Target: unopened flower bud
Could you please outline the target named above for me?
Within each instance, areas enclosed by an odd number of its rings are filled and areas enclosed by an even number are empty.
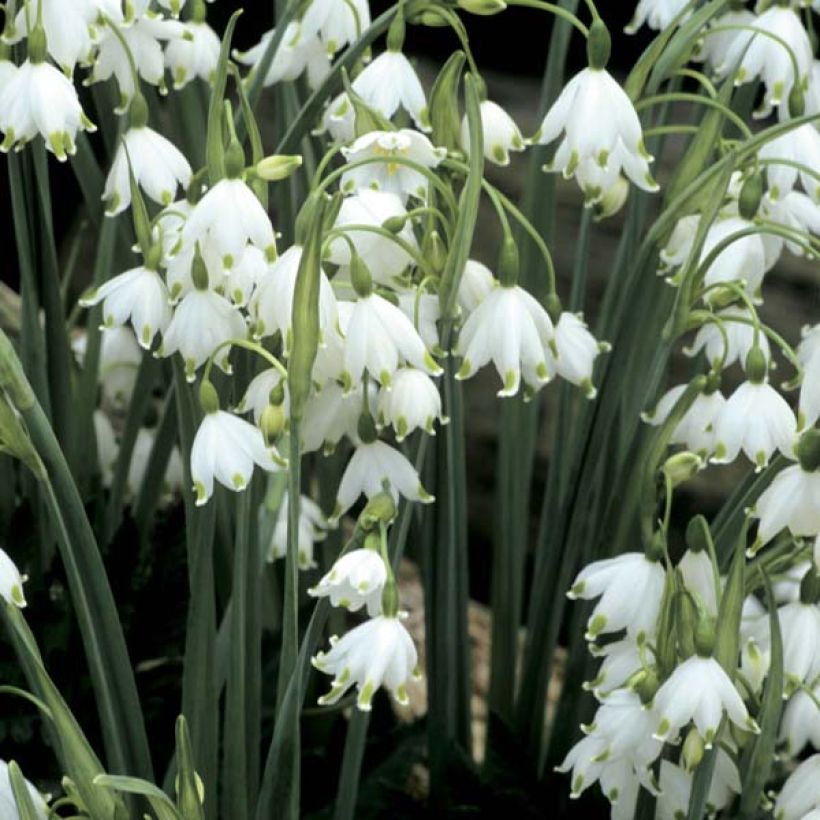
[[[407,217],[403,214],[399,214],[390,217],[381,224],[383,228],[393,234],[399,234],[403,229],[407,222]]]
[[[647,560],[657,562],[662,560],[666,552],[666,541],[664,533],[658,529],[653,534],[650,540],[646,545],[644,550]]]
[[[695,453],[688,451],[685,451],[675,454],[667,459],[662,469],[664,474],[668,477],[673,488],[679,486],[694,477],[704,465],[702,457]]]
[[[428,7],[414,19],[414,22],[429,27],[445,27],[450,25],[449,21],[442,15],[432,7]]]
[[[694,633],[694,643],[697,654],[702,657],[711,657],[715,646],[716,638],[715,620],[704,612],[699,612],[697,622]]]
[[[262,432],[266,446],[271,447],[277,442],[284,428],[286,419],[286,414],[282,404],[269,404],[263,411],[259,422],[259,426]]]
[[[446,263],[447,253],[445,249],[440,235],[437,230],[433,229],[426,234],[422,246],[422,255],[436,274],[440,275],[444,269]]]
[[[350,276],[351,282],[356,293],[359,297],[365,298],[371,295],[373,287],[371,275],[367,266],[358,253],[352,253],[350,263]]]
[[[144,264],[147,269],[157,271],[162,258],[162,246],[161,242],[155,242],[150,247],[148,255],[144,258]]]
[[[589,67],[594,70],[606,69],[611,53],[611,38],[608,30],[606,26],[600,18],[594,20],[590,28],[587,40],[587,52]]]
[[[695,727],[692,727],[689,731],[683,744],[682,755],[683,763],[688,772],[692,772],[699,764],[703,757],[705,746],[703,739]]]
[[[805,95],[802,86],[800,82],[795,82],[792,86],[788,99],[789,116],[792,118],[798,118],[803,116],[805,112]]]
[[[750,349],[746,359],[745,368],[748,380],[752,383],[759,384],[765,381],[766,376],[768,369],[768,364],[765,355],[760,347],[756,345]]]
[[[389,523],[395,518],[396,512],[396,503],[392,496],[389,492],[381,492],[369,499],[359,518],[359,522],[363,529],[370,530],[382,523]]]
[[[507,8],[507,4],[502,0],[457,0],[457,3],[460,8],[469,13],[481,16],[490,16],[502,12]]]
[[[608,190],[604,192],[602,197],[593,203],[593,216],[596,221],[601,221],[618,213],[623,207],[627,200],[630,188],[629,183],[623,175],[619,175],[616,181]]]
[[[210,414],[218,412],[220,408],[218,393],[210,380],[203,378],[199,390],[199,394],[200,406],[205,414]]]
[[[149,111],[147,102],[143,94],[138,89],[131,100],[128,110],[128,122],[129,128],[141,128],[147,125],[149,118]]]
[[[803,433],[800,438],[797,446],[796,451],[800,465],[806,472],[812,472],[820,468],[820,430],[814,429],[810,429]]]
[[[285,395],[285,386],[284,379],[282,379],[270,390],[269,397],[269,403],[273,405],[281,405],[284,403]]]
[[[697,609],[694,600],[689,592],[683,591],[678,593],[675,604],[675,622],[679,653],[685,659],[695,654],[696,650],[694,635],[698,617]]]
[[[738,206],[740,214],[744,219],[751,221],[756,217],[762,198],[764,187],[762,174],[758,172],[754,172],[746,179],[741,188],[738,201]]]
[[[642,669],[633,676],[629,685],[638,695],[641,701],[645,705],[651,703],[660,685],[656,669],[653,666],[648,668]]]
[[[235,179],[240,177],[245,167],[245,154],[240,142],[234,135],[230,141],[225,151],[224,161],[225,165],[225,174],[228,179]]]
[[[708,546],[709,526],[704,516],[699,514],[695,516],[690,520],[686,530],[686,543],[690,551],[697,553],[705,551]]]
[[[259,178],[270,182],[283,180],[287,178],[302,165],[302,155],[272,155],[262,159],[255,167],[255,173]]]

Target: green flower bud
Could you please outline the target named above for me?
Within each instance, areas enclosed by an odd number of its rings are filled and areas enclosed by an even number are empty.
[[[507,8],[507,4],[502,0],[457,0],[457,5],[466,12],[480,16],[490,16],[502,12]]]
[[[270,404],[265,407],[261,415],[259,426],[262,432],[267,447],[271,447],[276,443],[284,430],[286,419],[286,414],[281,403],[279,404]]]
[[[46,478],[46,470],[17,412],[12,406],[6,393],[0,388],[0,452],[5,452],[24,463],[38,479]]]
[[[438,275],[442,273],[446,264],[447,254],[440,235],[437,230],[434,229],[426,233],[422,246],[422,255],[428,262],[433,271]]]
[[[130,128],[141,128],[146,126],[149,120],[149,110],[147,102],[143,94],[138,89],[131,100],[128,110],[128,124]]]
[[[399,214],[386,219],[382,224],[383,228],[393,234],[399,234],[403,229],[407,222],[407,216]]]
[[[357,432],[359,437],[363,443],[368,444],[374,442],[377,438],[377,432],[375,422],[372,416],[369,412],[363,412],[359,417],[357,428]]]
[[[647,560],[655,562],[661,561],[664,557],[666,552],[666,539],[664,534],[661,530],[657,530],[653,534],[651,538],[644,548],[645,556]]]
[[[711,657],[715,646],[716,638],[715,620],[704,612],[699,612],[694,633],[694,644],[697,654],[702,657]]]
[[[5,332],[0,327],[0,386],[7,394],[14,408],[20,413],[24,413],[32,408],[35,403],[35,395],[25,373],[20,360],[11,342]]]
[[[381,523],[389,524],[395,517],[396,513],[396,504],[391,494],[387,492],[381,492],[369,499],[359,518],[359,523],[364,530],[372,530]]]
[[[144,266],[150,270],[158,270],[162,257],[162,244],[159,242],[155,242],[151,244],[148,255],[144,259]]]
[[[684,590],[678,592],[676,596],[675,617],[675,623],[679,654],[685,659],[695,654],[696,650],[694,638],[698,617],[697,607],[691,594]]]
[[[608,29],[601,19],[597,18],[593,22],[590,28],[587,40],[587,54],[589,67],[595,70],[601,70],[606,68],[611,54],[611,38]]]
[[[814,429],[810,429],[803,433],[800,438],[796,449],[796,453],[800,464],[803,469],[808,472],[813,472],[820,468],[820,430]]]
[[[458,93],[462,71],[466,58],[463,51],[455,51],[440,71],[431,90],[429,108],[432,130],[431,139],[435,145],[446,147],[449,151],[461,151],[461,125],[459,113]]]
[[[759,346],[754,345],[750,350],[746,359],[746,372],[748,380],[753,383],[758,384],[765,381],[768,369],[768,364],[765,355]]]
[[[199,392],[199,397],[200,405],[204,413],[209,414],[218,412],[220,408],[220,404],[218,394],[210,380],[203,378],[200,385]]]
[[[764,187],[762,174],[758,172],[750,175],[743,184],[740,191],[738,203],[740,215],[745,219],[750,221],[754,219],[757,214],[762,198]]]
[[[296,170],[302,165],[302,155],[273,155],[263,158],[255,167],[255,172],[258,177],[268,182],[279,181],[286,179]]]
[[[449,20],[433,8],[429,7],[415,17],[414,22],[427,27],[438,27],[442,28],[450,25]]]
[[[642,704],[647,705],[651,703],[656,693],[660,686],[660,682],[655,666],[647,668],[641,669],[633,675],[628,685],[632,689],[637,693],[641,700]]]
[[[518,281],[520,266],[518,247],[511,235],[507,235],[503,239],[499,257],[498,270],[500,283],[506,287],[511,287],[517,285]]]
[[[269,400],[270,404],[278,406],[284,404],[285,394],[285,389],[284,380],[282,380],[273,388],[272,388],[269,394]]]
[[[677,487],[694,477],[704,465],[703,459],[698,455],[689,451],[684,451],[675,454],[667,459],[664,464],[662,469],[663,473],[667,476],[673,488]]]
[[[683,744],[682,757],[686,770],[692,772],[700,763],[704,755],[705,745],[703,740],[696,728],[692,727],[689,731]]]
[[[708,548],[709,538],[709,526],[704,516],[699,514],[692,518],[687,526],[685,537],[688,548],[694,553],[698,553],[704,551]]]
[[[371,295],[373,289],[372,278],[367,266],[361,258],[358,253],[353,252],[350,261],[350,276],[351,282],[356,293],[360,298],[365,298]]]
[[[45,62],[48,50],[46,33],[42,24],[36,24],[28,36],[28,59],[33,64],[39,64]]]
[[[800,589],[800,602],[807,605],[814,605],[820,602],[820,573],[813,562],[801,580]]]
[[[798,118],[803,116],[805,112],[805,95],[802,86],[800,82],[795,82],[792,86],[788,99],[789,116],[793,119]]]
[[[593,217],[596,222],[601,221],[618,213],[623,207],[627,201],[630,189],[630,185],[623,175],[619,175],[615,183],[604,193],[602,198],[593,203]]]

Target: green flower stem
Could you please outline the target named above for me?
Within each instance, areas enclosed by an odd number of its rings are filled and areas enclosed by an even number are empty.
[[[709,78],[702,72],[686,67],[678,69],[675,73],[676,76],[687,77],[693,79],[701,85],[711,98],[717,98],[718,94],[717,90]]]
[[[361,767],[364,755],[370,718],[370,713],[353,707],[349,718],[346,738],[340,771],[335,805],[333,813],[333,820],[353,820],[356,816],[356,809],[361,771]]]
[[[718,100],[713,98],[687,92],[675,92],[658,94],[644,98],[635,104],[635,110],[639,112],[655,105],[673,102],[687,102],[717,109],[731,122],[738,128],[746,139],[752,138],[752,133],[745,121],[733,111]]]
[[[666,125],[649,128],[644,130],[644,137],[648,139],[657,136],[663,136],[673,134],[697,134],[701,129],[697,126],[688,125],[682,124],[676,125]]]
[[[203,374],[203,380],[209,380],[214,361],[221,350],[232,347],[239,347],[255,353],[269,363],[272,367],[278,371],[283,378],[287,378],[287,370],[283,364],[269,351],[259,344],[247,339],[234,338],[223,342],[218,345],[211,354],[208,359]]]
[[[761,166],[767,166],[774,165],[790,167],[796,169],[801,173],[812,177],[820,183],[820,170],[786,158],[767,158],[759,157],[757,163]]]
[[[562,7],[542,0],[509,0],[508,5],[524,7],[536,9],[550,13],[568,22],[579,31],[582,33],[585,38],[589,36],[589,28],[576,16]]]

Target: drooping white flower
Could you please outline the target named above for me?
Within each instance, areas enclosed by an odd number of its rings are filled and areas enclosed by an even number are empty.
[[[298,563],[300,569],[307,570],[316,566],[314,555],[315,544],[325,538],[328,525],[320,507],[309,496],[301,495],[299,507],[299,520],[297,540]],[[289,498],[286,491],[277,512],[276,520],[267,553],[267,561],[272,561],[286,557],[289,507]]]
[[[589,331],[581,315],[563,311],[554,329],[554,341],[557,356],[550,345],[547,350],[547,363],[551,375],[557,373],[568,381],[581,387],[588,398],[594,398],[597,392],[592,382],[592,374],[595,360],[600,353],[609,349],[609,344],[598,342]]]
[[[768,268],[764,242],[759,233],[748,235],[740,235],[745,231],[753,227],[751,223],[740,217],[731,217],[716,220],[708,229],[698,264],[703,264],[718,246],[732,237],[737,236],[718,253],[705,272],[703,281],[705,286],[728,282],[745,282],[747,291],[754,296],[759,290],[765,273]],[[707,302],[711,298],[707,295]]]
[[[716,737],[724,712],[730,721],[743,730],[758,731],[757,725],[748,712],[742,698],[724,670],[714,658],[695,654],[676,667],[669,678],[661,686],[654,697],[654,709],[656,717],[655,737],[664,741],[672,739],[691,720],[709,749]]]
[[[371,21],[369,5],[367,0],[311,0],[302,17],[301,26],[304,33],[308,35],[318,35],[330,55],[355,42],[370,25]]]
[[[694,453],[711,453],[715,446],[715,437],[714,424],[725,403],[725,399],[718,389],[708,393],[700,393],[678,423],[671,436],[670,443],[683,445]],[[666,392],[661,398],[653,411],[642,415],[642,419],[655,427],[664,423],[687,388],[687,385],[677,385]]]
[[[299,22],[291,22],[287,26],[277,51],[265,77],[263,85],[268,87],[282,81],[294,81],[306,71],[309,87],[317,87],[329,71],[329,62],[327,50],[315,33],[304,30]],[[263,35],[261,40],[256,46],[245,52],[234,51],[233,57],[242,64],[250,66],[256,71],[276,30],[270,30]]]
[[[714,463],[731,463],[742,450],[751,461],[761,468],[765,466],[776,450],[788,455],[793,450],[796,433],[796,420],[793,412],[783,397],[765,381],[757,382],[749,380],[742,383],[733,393],[719,412],[714,422],[715,436]]]
[[[363,386],[359,385],[351,391],[346,391],[336,381],[328,383],[310,397],[307,403],[301,429],[303,452],[312,452],[323,448],[326,453],[332,452],[340,440],[345,436],[355,436],[359,417],[363,403]],[[374,398],[374,387],[370,384],[370,400]]]
[[[643,667],[642,649],[635,641],[628,637],[621,640],[608,643],[601,647],[590,645],[590,650],[595,657],[602,657],[603,661],[594,679],[584,683],[583,688],[591,691],[600,699],[604,698],[615,690],[624,686],[634,673]],[[647,648],[643,647],[644,653]]]
[[[123,135],[107,178],[102,197],[107,203],[107,213],[113,216],[126,210],[131,204],[129,165],[136,181],[151,200],[165,206],[173,203],[178,187],[187,188],[191,180],[192,170],[185,156],[171,141],[148,126],[131,128]]]
[[[128,491],[135,496],[141,489],[156,439],[156,430],[143,427],[138,432],[134,445],[129,466],[126,484]],[[174,446],[171,450],[165,472],[162,478],[162,495],[168,496],[181,491],[184,483],[182,459],[178,447]]]
[[[774,139],[764,143],[759,152],[761,159],[772,161],[766,167],[769,194],[772,199],[778,199],[792,190],[799,179],[806,193],[816,201],[820,200],[820,183],[815,176],[786,163],[795,163],[806,166],[807,170],[820,167],[820,134],[812,123],[808,123],[785,132]]]
[[[375,131],[362,135],[349,146],[341,149],[342,154],[350,164],[369,159],[382,158],[376,161],[345,171],[340,182],[341,190],[346,193],[369,188],[395,194],[405,202],[409,196],[426,199],[429,181],[421,172],[399,162],[390,162],[392,158],[404,159],[426,168],[436,168],[446,156],[446,149],[434,147],[425,135],[413,129],[401,129],[397,131]]]
[[[290,349],[292,342],[292,317],[293,299],[298,271],[304,247],[294,244],[284,252],[270,267],[268,272],[257,288],[250,302],[250,310],[254,318],[254,335],[259,338],[281,332],[286,356]],[[319,310],[319,326],[321,337],[329,332],[338,322],[338,313],[336,297],[324,271],[320,269]]]
[[[615,632],[625,629],[630,636],[637,639],[641,634],[648,636],[654,633],[660,610],[665,582],[664,569],[659,562],[648,559],[643,553],[629,552],[613,558],[596,561],[588,565],[578,574],[568,594],[571,599],[581,598],[585,600],[601,597],[587,623],[587,639],[592,640],[599,635]]]
[[[649,766],[656,760],[662,749],[662,743],[652,737],[653,716],[650,710],[645,707],[636,693],[628,689],[621,689],[610,694],[598,708],[585,737],[571,749],[557,770],[563,772],[572,770],[571,783],[572,797],[577,797],[594,782],[600,779],[602,791],[614,803],[619,802],[623,779],[636,777],[648,784],[650,780]]]
[[[377,551],[367,548],[360,548],[344,554],[333,565],[328,573],[324,575],[317,585],[307,591],[312,597],[329,597],[332,605],[354,612],[365,606],[370,617],[375,617],[381,614],[381,604],[382,592],[388,576],[384,561]]]
[[[98,464],[102,486],[107,488],[111,486],[114,473],[114,468],[118,454],[118,447],[113,427],[109,418],[101,409],[95,409],[93,419]]]
[[[174,90],[181,89],[197,78],[211,83],[215,73],[220,53],[220,40],[212,28],[205,22],[190,21],[185,24],[185,36],[170,41],[165,51],[165,64],[172,74]]]
[[[0,93],[0,130],[4,135],[0,150],[7,152],[10,148],[23,145],[39,134],[45,142],[47,148],[61,161],[76,152],[76,135],[79,130],[94,131],[95,127],[83,113],[75,87],[65,75],[53,66],[45,62],[34,63],[27,59],[7,80]]]
[[[483,149],[485,158],[498,166],[508,166],[510,159],[509,155],[510,151],[522,152],[526,146],[524,139],[517,125],[510,115],[499,105],[489,100],[485,100],[480,103],[480,113],[483,136]],[[462,121],[461,132],[461,144],[465,152],[469,155],[470,133],[468,121],[465,115]]]
[[[800,428],[813,425],[820,416],[820,347],[817,343],[820,338],[820,325],[813,328],[803,328],[803,338],[797,350],[799,360],[805,369],[800,389],[799,406],[799,420]]]
[[[401,52],[388,49],[377,57],[357,76],[352,85],[353,91],[361,97],[365,103],[389,120],[401,107],[411,116],[418,128],[429,131],[427,110],[424,91],[416,73],[406,56]]]
[[[468,314],[473,312],[476,308],[498,283],[490,270],[480,262],[470,259],[466,263],[459,283],[458,302],[462,310]]]
[[[344,356],[344,367],[343,380],[349,386],[359,383],[366,371],[383,386],[389,387],[396,372],[402,363],[407,363],[431,375],[439,375],[442,371],[430,354],[412,323],[400,309],[376,293],[357,300],[348,325]]]
[[[185,295],[176,308],[173,316],[163,336],[158,355],[169,356],[178,351],[184,358],[187,381],[193,381],[196,369],[208,359],[218,346],[232,339],[245,338],[247,334],[245,320],[239,310],[226,299],[213,291],[194,289]],[[216,364],[226,372],[231,372],[228,357],[230,349],[226,349],[215,360]]]
[[[101,388],[103,401],[116,410],[121,410],[128,405],[132,396],[138,370],[143,354],[130,327],[113,327],[102,332],[98,377]],[[86,338],[82,336],[71,345],[81,365],[84,358]]]
[[[730,47],[742,38],[742,42],[748,42],[754,34],[739,27],[755,25],[756,18],[754,14],[747,9],[743,8],[738,10],[730,10],[716,19],[705,32],[694,59],[706,62],[718,76],[722,76],[733,67],[728,61]]]
[[[820,609],[815,602],[805,603],[800,600],[785,604],[777,610],[783,638],[783,666],[786,679],[786,690],[789,694],[803,683],[812,684],[820,673]]]
[[[440,300],[436,294],[421,293],[417,290],[412,290],[398,294],[398,307],[413,324],[425,345],[437,355],[444,355],[439,343],[438,324],[440,317]]]
[[[0,815],[6,820],[20,820],[20,816],[12,787],[7,764],[4,760],[0,759]],[[26,779],[25,784],[33,804],[35,813],[38,820],[46,820],[49,813],[49,808],[42,794]]]
[[[16,565],[5,551],[0,547],[0,595],[8,604],[21,608],[26,607],[26,602],[23,590],[23,584],[25,579],[20,573]]]
[[[726,339],[724,344],[724,337],[716,323],[708,322],[699,329],[691,345],[683,349],[686,355],[694,357],[704,350],[708,362],[715,368],[720,362],[725,370],[737,361],[744,367],[749,353],[755,342],[755,335],[751,312],[745,306],[731,306],[715,313],[716,317],[721,320]],[[770,359],[769,342],[765,334],[759,333],[757,343],[767,361]]]
[[[772,482],[760,496],[754,506],[753,515],[760,519],[756,540],[758,546],[764,545],[787,526],[794,536],[814,536],[820,533],[820,472],[806,470],[799,464],[795,464],[778,473]]]
[[[537,138],[539,144],[549,144],[563,133],[564,137],[549,167],[563,172],[565,177],[577,176],[579,184],[590,201],[597,201],[613,186],[621,172],[641,189],[654,192],[659,189],[648,168],[651,160],[644,147],[640,122],[632,103],[624,91],[605,69],[586,68],[570,80],[542,122]]]
[[[336,703],[355,683],[358,689],[357,706],[364,711],[370,711],[372,699],[376,691],[383,686],[401,704],[408,704],[407,683],[415,675],[418,659],[414,644],[407,630],[396,617],[378,616],[367,621],[345,634],[341,639],[331,638],[331,648],[327,653],[319,652],[312,660],[314,667],[323,672],[334,676],[331,690],[318,700],[321,705]]]
[[[776,800],[774,812],[775,820],[805,820],[812,811],[820,808],[820,790],[817,786],[820,779],[820,754],[814,754],[799,764],[785,782]]]
[[[223,270],[221,288],[237,306],[243,307],[248,303],[258,285],[267,279],[272,267],[265,253],[254,245],[246,245],[243,252],[230,269]]]
[[[634,33],[645,23],[654,30],[663,30],[669,27],[687,5],[687,0],[639,0],[632,20],[624,30],[630,34]]]
[[[149,350],[157,333],[165,333],[173,316],[165,284],[157,271],[141,265],[112,278],[90,293],[81,298],[80,305],[87,307],[103,302],[103,328],[110,328],[123,325],[130,321],[134,329],[139,345]]]
[[[400,442],[417,429],[422,429],[429,434],[435,435],[434,422],[446,423],[447,419],[442,416],[441,396],[435,384],[426,373],[411,367],[403,367],[394,373],[391,390],[381,390],[379,394],[378,415],[380,425],[391,425],[396,432],[396,440]]]
[[[286,387],[286,380],[278,370],[271,367],[261,372],[252,379],[239,403],[235,408],[235,412],[243,414],[249,411],[253,412],[254,423],[258,425],[265,409],[270,403],[270,396],[272,391],[280,387],[285,390],[285,398],[284,405],[287,409],[288,401]]]
[[[139,75],[147,83],[159,87],[161,92],[165,91],[163,42],[185,37],[185,26],[178,21],[168,20],[156,15],[139,15],[131,24],[120,28],[120,33],[125,40],[132,55]],[[125,111],[135,92],[133,74],[128,56],[118,38],[108,25],[101,29],[98,40],[98,51],[86,84],[108,80],[112,75],[116,77],[120,94],[119,112]]]
[[[694,551],[688,548],[678,563],[677,568],[683,579],[684,584],[688,591],[697,596],[704,606],[706,613],[713,617],[717,616],[720,589],[716,584],[715,570],[707,550]]]
[[[316,129],[315,134],[321,134],[328,132],[336,143],[347,143],[353,140],[355,136],[355,109],[346,93],[342,92],[329,103],[323,113],[320,126]]]
[[[248,243],[258,248],[271,260],[276,258],[274,231],[267,213],[248,185],[240,179],[225,178],[216,183],[196,205],[182,228],[182,246],[191,249],[197,244],[211,243],[215,252],[222,258],[224,267],[230,269],[240,257]]]
[[[820,683],[813,688],[811,694],[799,688],[791,697],[784,710],[779,733],[779,740],[786,744],[788,755],[793,756],[799,756],[808,744],[816,749],[820,747],[820,709],[816,703],[820,695]]]
[[[656,820],[677,820],[687,815],[694,776],[683,767],[668,760],[662,760],[659,775],[660,792],[656,806]],[[734,796],[741,793],[741,782],[737,766],[723,747],[718,747],[714,770],[707,797],[707,805],[711,810],[718,811],[729,805]]]
[[[376,440],[368,443],[359,442],[345,470],[338,490],[335,508],[330,520],[334,523],[349,509],[362,494],[369,498],[383,491],[385,482],[395,501],[401,496],[411,501],[419,501],[423,503],[431,503],[434,499],[423,487],[416,469],[402,453],[382,441]]]
[[[254,425],[226,411],[219,410],[206,413],[196,433],[191,450],[191,471],[197,505],[203,505],[209,500],[213,492],[214,479],[224,486],[234,491],[244,490],[251,478],[255,464],[268,472],[280,471],[285,464],[275,448],[266,447],[261,431]]]
[[[412,262],[411,254],[390,237],[367,230],[346,229],[346,226],[366,225],[379,228],[389,218],[406,216],[406,211],[401,199],[393,193],[368,189],[363,189],[356,194],[344,199],[334,226],[336,230],[342,229],[348,238],[354,245],[358,254],[370,270],[374,280],[390,286]],[[351,252],[347,241],[337,236],[328,244],[328,260],[335,264],[345,266],[350,264]],[[407,223],[395,236],[415,251],[418,247],[411,225]]]
[[[779,259],[784,247],[792,254],[798,256],[812,256],[812,251],[806,249],[806,243],[809,239],[808,234],[820,235],[820,203],[801,191],[793,190],[776,200],[765,194],[761,202],[760,213],[764,219],[792,230],[798,236],[790,238],[769,233],[763,235],[763,237],[770,268]],[[798,241],[802,234],[803,242]]]
[[[504,384],[498,395],[510,396],[517,394],[522,378],[530,388],[537,389],[549,380],[549,366],[547,362],[547,351],[555,342],[553,325],[547,312],[539,302],[520,286],[498,286],[492,290],[468,317],[459,335],[455,352],[464,358],[456,378],[467,379],[491,360]]]
[[[749,36],[747,32],[740,31],[729,47],[721,73],[729,72],[740,60],[740,67],[736,75],[736,85],[751,81],[759,76],[766,88],[764,98],[757,116],[766,116],[787,97],[793,85],[806,82],[812,69],[813,53],[808,35],[796,11],[789,6],[774,4],[757,17],[753,24],[755,28],[775,36],[754,33]],[[791,55],[780,41],[784,41],[793,52],[799,74],[795,77]]]

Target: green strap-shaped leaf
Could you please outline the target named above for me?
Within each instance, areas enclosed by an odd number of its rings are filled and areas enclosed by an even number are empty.
[[[19,816],[19,820],[40,820],[40,815],[36,808],[28,787],[21,771],[19,767],[15,761],[11,761],[8,765],[8,775],[18,812]]]
[[[124,776],[115,776],[103,774],[96,776],[93,783],[97,786],[128,794],[145,796],[156,816],[157,820],[181,820],[181,816],[168,796],[152,783],[136,778]]]

